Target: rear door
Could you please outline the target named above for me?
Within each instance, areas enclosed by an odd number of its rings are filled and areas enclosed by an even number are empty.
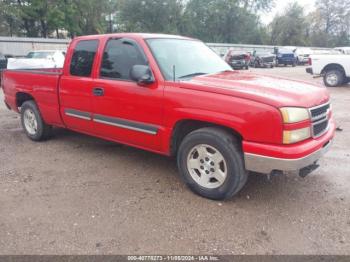
[[[126,38],[111,38],[106,42],[101,59],[100,71],[94,82],[93,111],[94,130],[101,136],[116,141],[132,145],[157,151],[160,150],[162,117],[163,87],[156,82],[146,86],[141,86],[130,79],[130,70],[135,65],[149,65],[148,60],[142,49],[135,40]]]
[[[92,74],[95,62],[96,53],[98,48],[99,40],[82,40],[77,42],[74,48],[73,54],[69,61],[67,61],[70,65],[66,70],[61,78],[59,90],[60,94],[61,114],[64,122],[67,127],[71,129],[87,133],[91,133],[92,129],[92,93],[93,85]]]

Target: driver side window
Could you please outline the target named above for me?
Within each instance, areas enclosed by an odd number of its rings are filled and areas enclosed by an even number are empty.
[[[135,65],[146,65],[148,64],[144,54],[141,51],[137,44],[134,41],[123,38],[121,39],[110,39],[106,45],[103,55],[100,74],[100,78],[106,78],[124,80],[131,80],[130,75],[131,68]]]

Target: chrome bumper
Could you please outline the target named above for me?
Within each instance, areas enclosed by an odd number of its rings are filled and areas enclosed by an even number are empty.
[[[245,166],[246,170],[265,174],[269,174],[273,171],[298,171],[313,164],[319,160],[329,149],[333,141],[329,141],[324,147],[314,152],[309,155],[302,158],[296,159],[288,159],[276,158],[259,155],[247,153],[244,154],[245,160]]]

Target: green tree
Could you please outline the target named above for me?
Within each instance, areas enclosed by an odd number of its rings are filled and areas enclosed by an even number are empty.
[[[67,31],[70,37],[78,35],[103,33],[108,31],[107,22],[107,15],[111,13],[115,8],[116,0],[0,0],[1,25],[0,29],[8,35],[21,35],[22,31],[27,37],[52,37],[54,32],[58,38],[60,30]]]
[[[350,45],[350,0],[318,0],[316,3],[316,10],[309,16],[312,18],[310,21],[311,32],[310,39],[311,44],[317,46],[325,46],[346,45]]]
[[[121,29],[122,31],[139,32],[172,33],[178,33],[179,31],[183,9],[183,0],[120,0],[120,19],[122,20]]]
[[[3,35],[7,35],[11,36],[16,35],[20,35],[21,33],[21,22],[19,12],[13,0],[4,0],[0,1],[0,34]]]
[[[208,42],[248,43],[262,43],[261,33],[262,29],[259,21],[259,17],[248,10],[258,8],[258,6],[251,6],[252,1],[246,1],[250,5],[245,6],[241,3],[245,2],[245,1],[231,0],[189,0],[185,9],[183,23],[184,21],[184,34],[196,37]],[[272,1],[264,1],[267,2],[272,3]]]
[[[277,14],[269,26],[270,36],[270,44],[275,45],[307,45],[308,41],[308,28],[306,19],[303,8],[295,2],[287,6],[283,14]]]

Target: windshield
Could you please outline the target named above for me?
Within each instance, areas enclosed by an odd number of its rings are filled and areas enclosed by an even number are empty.
[[[166,80],[172,80],[174,76],[174,70],[175,72],[175,79],[181,79],[198,75],[216,73],[229,70],[232,71],[228,64],[224,61],[213,51],[202,42],[194,40],[172,39],[148,39],[147,42]]]
[[[38,59],[44,58],[48,58],[49,56],[53,56],[54,54],[54,52],[31,52],[25,57],[30,58],[40,58]]]

